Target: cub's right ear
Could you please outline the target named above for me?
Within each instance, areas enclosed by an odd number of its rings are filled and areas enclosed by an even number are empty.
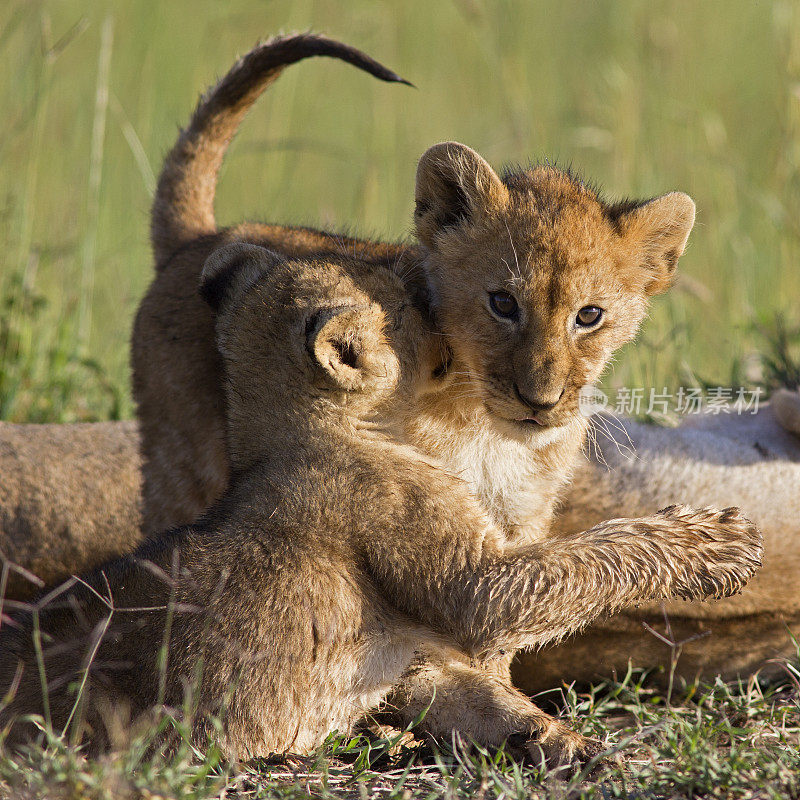
[[[284,261],[280,255],[264,247],[242,242],[238,242],[222,247],[212,253],[206,261],[200,277],[199,290],[200,295],[216,313],[222,310],[223,306],[238,294],[253,285],[263,274]]]
[[[431,147],[421,157],[417,167],[415,198],[415,227],[420,241],[430,249],[436,250],[436,236],[447,228],[473,224],[484,214],[492,214],[505,207],[508,201],[508,191],[499,176],[479,154],[465,145],[455,142],[444,142]]]

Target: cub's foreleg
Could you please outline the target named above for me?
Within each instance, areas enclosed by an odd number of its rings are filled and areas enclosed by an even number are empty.
[[[473,535],[455,539],[429,534],[423,542],[398,536],[376,537],[368,544],[370,567],[387,595],[402,610],[452,638],[471,657],[484,661],[507,651],[538,646],[562,638],[598,617],[641,602],[678,597],[693,599],[727,596],[739,592],[761,563],[761,536],[757,529],[735,509],[698,511],[674,506],[647,518],[610,520],[582,533],[547,541],[507,555],[496,546],[483,546]],[[452,516],[447,522],[452,532]]]
[[[519,612],[520,625],[510,649],[539,646],[572,633],[591,620],[643,602],[678,597],[688,600],[725,597],[739,592],[760,565],[762,546],[761,533],[736,508],[695,510],[674,505],[649,517],[606,521],[580,534],[550,540],[527,549],[521,560],[536,559],[535,575],[516,564],[513,556],[505,561],[496,575],[483,577],[475,597],[485,612],[498,594],[506,596],[495,613],[513,612],[522,602],[531,604]],[[479,631],[495,627],[488,617],[473,621]],[[494,655],[490,633],[481,652]],[[480,591],[484,592],[487,603],[480,603]]]

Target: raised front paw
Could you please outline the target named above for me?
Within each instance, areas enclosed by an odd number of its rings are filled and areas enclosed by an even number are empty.
[[[554,720],[540,736],[533,736],[524,733],[514,734],[507,739],[506,750],[514,757],[535,764],[544,764],[550,768],[585,764],[600,754],[605,748],[600,741],[588,738],[574,731],[560,722]]]
[[[738,593],[761,565],[763,550],[763,540],[759,529],[734,506],[720,510],[709,508],[697,510],[681,506],[671,506],[657,513],[675,525],[674,533],[685,546],[681,553],[682,564],[675,564],[677,578],[675,590],[678,595],[687,599],[695,599],[707,597],[722,598]]]

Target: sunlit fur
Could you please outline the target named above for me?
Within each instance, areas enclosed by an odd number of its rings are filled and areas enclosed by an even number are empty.
[[[443,354],[439,395],[428,399],[405,428],[408,441],[445,462],[467,482],[508,536],[522,541],[544,536],[555,504],[581,446],[586,423],[576,412],[577,391],[601,372],[613,350],[633,336],[645,312],[648,295],[668,288],[694,219],[694,203],[678,192],[648,202],[608,205],[568,173],[544,166],[499,176],[475,151],[454,142],[433,146],[422,156],[417,172],[415,220],[419,247],[356,240],[310,229],[248,223],[220,231],[215,226],[213,206],[216,176],[227,146],[248,109],[286,64],[321,54],[343,59],[389,81],[398,76],[346,45],[308,34],[274,39],[252,50],[204,97],[164,163],[153,207],[152,231],[157,273],[136,317],[132,341],[133,386],[141,425],[144,466],[144,527],[149,534],[168,525],[191,521],[223,491],[227,477],[221,368],[213,343],[213,319],[194,290],[205,259],[221,244],[243,240],[265,246],[291,258],[323,253],[354,256],[404,280],[412,302],[428,303],[438,326]],[[487,292],[500,289],[517,294],[522,316],[516,325],[490,315]],[[573,316],[586,303],[604,306],[604,319],[596,330],[576,331]],[[518,399],[518,393],[535,403],[558,401],[552,409],[535,412]]]
[[[217,340],[225,365],[231,483],[221,499],[194,525],[162,533],[158,539],[18,611],[0,633],[0,693],[11,700],[0,712],[0,727],[21,714],[42,713],[79,740],[82,731],[101,747],[127,714],[146,717],[163,704],[184,711],[192,743],[203,748],[211,737],[229,759],[246,759],[276,752],[311,752],[332,730],[347,731],[395,687],[408,712],[440,689],[444,694],[421,729],[448,739],[454,732],[491,747],[516,734],[526,755],[556,763],[591,757],[600,747],[543,712],[496,674],[493,664],[505,652],[558,640],[600,616],[648,599],[724,597],[739,591],[759,565],[760,533],[736,509],[696,511],[675,507],[639,520],[613,520],[556,541],[511,549],[464,483],[389,432],[431,385],[439,345],[397,278],[376,275],[368,264],[354,260],[287,261],[261,248],[236,243],[210,256],[203,274],[202,294],[217,314]],[[22,741],[32,732],[22,719],[7,741]],[[75,705],[77,686],[83,686],[82,703]]]
[[[237,243],[211,256],[203,273],[202,294],[217,313],[217,340],[225,365],[231,483],[221,499],[194,525],[165,532],[155,541],[18,611],[0,633],[0,691],[11,702],[0,711],[3,726],[20,714],[41,713],[61,731],[74,720],[73,734],[102,748],[124,713],[146,717],[163,704],[187,711],[192,743],[202,748],[211,736],[229,759],[245,759],[282,751],[311,752],[331,730],[347,731],[394,688],[418,685],[420,651],[442,662],[443,680],[457,668],[463,682],[489,687],[493,680],[479,669],[505,650],[558,640],[597,616],[649,598],[725,596],[738,591],[758,566],[761,536],[735,509],[695,511],[674,508],[642,520],[616,520],[550,545],[512,551],[463,482],[392,436],[389,430],[430,386],[439,348],[420,314],[408,306],[403,285],[355,261],[288,262],[262,248]],[[495,695],[478,694],[459,725],[444,702],[426,725],[435,736],[459,732],[493,746],[515,733],[536,752],[555,762],[591,756],[599,747],[548,716],[505,683]],[[8,741],[22,741],[32,732],[22,720]],[[218,730],[209,725],[209,715],[221,718]]]
[[[338,57],[390,81],[398,78],[350,47],[317,36],[303,35],[276,39],[250,51],[203,99],[166,160],[153,207],[152,231],[157,274],[137,316],[132,348],[134,391],[140,415],[145,463],[145,529],[152,536],[166,525],[191,521],[223,492],[230,474],[225,447],[223,373],[215,347],[213,315],[195,292],[203,263],[218,246],[235,240],[262,243],[293,258],[322,253],[357,256],[383,276],[393,272],[404,278],[411,302],[431,294],[440,323],[444,318],[442,271],[452,269],[455,283],[472,280],[456,260],[446,263],[437,256],[437,243],[464,237],[487,251],[464,253],[477,277],[494,272],[491,288],[515,278],[515,291],[548,290],[548,267],[555,282],[562,265],[533,247],[532,230],[564,257],[585,251],[584,273],[578,259],[563,273],[573,278],[557,291],[574,288],[574,279],[605,273],[616,264],[619,281],[640,297],[666,288],[691,223],[691,202],[682,195],[668,195],[652,203],[605,206],[569,175],[546,167],[498,178],[470,148],[452,144],[433,148],[422,161],[441,173],[440,219],[418,220],[420,247],[363,241],[328,232],[274,225],[246,224],[218,232],[213,211],[216,175],[226,148],[248,109],[286,64],[317,54]],[[441,392],[426,396],[404,427],[406,439],[437,455],[469,483],[508,541],[521,545],[546,535],[552,507],[568,475],[584,429],[580,417],[567,422],[571,393],[541,421],[558,423],[541,429],[515,423],[527,411],[501,389],[513,379],[532,392],[551,390],[539,359],[537,335],[545,335],[552,320],[525,309],[525,332],[507,329],[504,341],[495,322],[474,312],[486,299],[484,281],[475,279],[477,294],[462,293],[464,307],[450,311],[448,324],[466,326],[470,317],[482,331],[469,349],[444,327],[439,330],[442,355],[458,347],[457,357],[437,367]],[[516,696],[504,676],[496,679],[487,672],[465,674],[456,661],[449,665],[436,658],[422,664],[398,691],[410,709],[427,706],[433,685],[441,688],[430,714],[442,724],[475,731],[476,740],[495,741],[503,720],[511,719]],[[496,363],[515,335],[524,345],[511,353],[513,371]],[[469,704],[474,697],[495,697],[495,707]],[[479,352],[484,342],[499,344],[496,354]],[[489,375],[501,391],[488,396]],[[612,248],[612,259],[590,262],[593,255],[606,256]],[[605,336],[601,328],[582,337]],[[80,569],[80,553],[69,563]],[[417,188],[436,188],[429,179]],[[565,330],[555,325],[555,334],[565,338]],[[478,200],[469,209],[463,198]]]
[[[682,648],[676,675],[691,682],[698,675],[709,681],[720,673],[724,680],[782,671],[781,657],[791,657],[794,647],[787,630],[800,630],[800,451],[800,436],[789,433],[781,424],[800,418],[800,392],[780,391],[755,414],[711,415],[688,419],[680,428],[657,427],[607,415],[592,418],[593,437],[566,491],[554,524],[556,531],[570,533],[625,514],[647,514],[678,496],[694,506],[740,504],[764,533],[764,565],[741,594],[713,603],[672,602],[667,607],[675,642],[698,636]],[[5,600],[25,599],[37,590],[28,573],[54,584],[134,548],[140,542],[138,437],[135,424],[118,423],[49,425],[0,424],[0,469],[6,502],[1,500],[0,551],[27,572],[10,571]],[[642,620],[665,633],[661,604],[624,611],[597,623],[561,644],[522,655],[516,666],[514,683],[533,693],[558,687],[564,681],[590,682],[625,673],[629,660],[643,668],[665,667],[651,674],[651,680],[668,681],[671,650],[653,635],[643,636]],[[466,698],[496,694],[512,701],[517,696],[498,679],[482,685],[471,672],[464,682],[459,724],[464,724]],[[463,671],[458,665],[439,671],[437,697],[455,691]],[[435,679],[435,670],[421,665],[402,691],[408,705],[409,691]],[[485,706],[470,707],[469,717],[490,726]],[[412,720],[423,706],[421,695],[408,710]],[[430,713],[440,716],[436,702]]]
[[[434,289],[436,320],[447,335],[456,358],[453,369],[462,364],[481,388],[483,402],[490,414],[510,423],[501,430],[536,443],[550,440],[549,427],[562,425],[574,418],[579,388],[596,380],[612,351],[633,337],[646,310],[642,281],[631,281],[631,258],[604,209],[591,192],[565,174],[552,168],[540,167],[510,178],[495,200],[488,192],[484,198],[497,203],[426,236],[432,251],[425,266]],[[516,297],[520,308],[518,321],[499,319],[489,310],[488,293],[502,289]],[[603,320],[595,330],[583,331],[575,325],[578,310],[589,303],[604,308]],[[523,396],[539,404],[556,406],[537,415],[545,427],[522,427],[516,421],[532,416],[531,409],[515,397],[515,386]],[[421,214],[420,233],[428,234],[427,220]]]

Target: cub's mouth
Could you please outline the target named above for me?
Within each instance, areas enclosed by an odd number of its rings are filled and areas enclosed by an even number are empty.
[[[543,420],[538,420],[533,417],[520,417],[516,418],[509,416],[507,411],[505,415],[490,410],[490,415],[493,421],[495,429],[507,438],[517,441],[535,449],[549,444],[560,439],[565,430],[562,420],[550,422]]]
[[[508,409],[500,410],[492,406],[490,403],[484,402],[485,409],[494,417],[519,432],[532,433],[536,431],[544,431],[558,426],[558,422],[548,420],[541,414],[530,413],[524,416],[512,416],[513,412],[510,414]]]
[[[528,434],[542,433],[546,431],[553,431],[567,425],[573,417],[565,407],[554,409],[539,411],[531,409],[522,410],[518,408],[511,409],[499,404],[491,404],[484,401],[484,406],[491,415],[501,420],[506,424],[521,433]]]
[[[508,431],[516,436],[520,435],[528,436],[555,430],[561,427],[569,420],[565,418],[563,404],[553,404],[553,407],[531,408],[529,403],[515,396],[519,390],[514,386],[515,393],[501,393],[494,391],[484,391],[483,405],[487,412],[499,422]]]

